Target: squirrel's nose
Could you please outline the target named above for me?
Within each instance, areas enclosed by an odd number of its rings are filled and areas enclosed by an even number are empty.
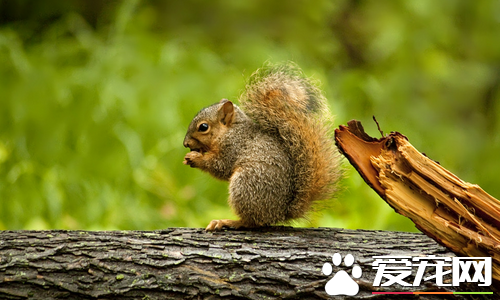
[[[193,139],[187,136],[186,136],[183,142],[183,146],[186,148],[190,148],[191,149],[193,145]]]
[[[183,143],[183,146],[190,149],[191,150],[195,149],[199,149],[201,146],[198,140],[192,137],[188,136],[186,136]]]

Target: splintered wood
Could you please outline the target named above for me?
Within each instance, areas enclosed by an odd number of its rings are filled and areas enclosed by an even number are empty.
[[[372,138],[365,133],[360,122],[353,120],[335,130],[336,145],[361,175],[367,184],[371,187],[397,212],[413,221],[418,229],[460,256],[481,257],[492,257],[492,276],[498,285],[500,279],[500,202],[476,185],[465,182],[438,164],[421,153],[410,144],[404,135],[394,132],[380,139]]]

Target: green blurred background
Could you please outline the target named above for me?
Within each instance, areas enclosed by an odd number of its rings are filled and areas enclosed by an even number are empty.
[[[295,61],[310,76],[319,81],[339,125],[351,119],[361,120],[370,135],[379,136],[371,116],[376,116],[384,132],[398,131],[406,135],[414,146],[465,180],[479,185],[495,197],[500,197],[500,127],[500,1],[267,1],[96,1],[22,1],[0,0],[0,229],[134,229],[147,230],[178,226],[203,227],[212,219],[234,217],[227,205],[227,184],[181,164],[186,152],[181,144],[188,124],[199,109],[223,98],[236,99],[250,74],[265,62]],[[346,173],[342,191],[329,209],[308,222],[299,222],[294,225],[415,231],[413,224],[397,214],[366,185],[350,165],[345,162]]]

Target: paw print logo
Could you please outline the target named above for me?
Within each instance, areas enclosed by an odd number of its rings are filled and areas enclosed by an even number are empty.
[[[362,274],[362,270],[359,266],[355,265],[352,269],[351,276],[347,272],[343,270],[336,273],[326,284],[325,289],[328,295],[347,295],[352,296],[356,295],[359,291],[359,285],[351,278],[360,278]],[[332,274],[333,269],[331,263],[324,263],[322,270],[323,274],[328,276]],[[347,254],[344,259],[344,265],[348,267],[352,266],[354,262],[354,258],[351,254]],[[342,257],[339,253],[335,253],[332,258],[332,261],[335,266],[339,266],[342,261]]]

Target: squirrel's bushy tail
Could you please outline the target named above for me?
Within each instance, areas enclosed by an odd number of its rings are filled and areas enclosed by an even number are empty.
[[[325,99],[318,88],[309,80],[295,64],[289,63],[284,65],[266,65],[252,75],[240,100],[241,107],[249,117],[261,126],[263,130],[282,139],[293,165],[294,171],[294,196],[290,204],[287,219],[293,219],[303,217],[304,212],[308,211],[310,207],[315,201],[331,198],[340,175],[339,155],[334,144],[332,123]]]

